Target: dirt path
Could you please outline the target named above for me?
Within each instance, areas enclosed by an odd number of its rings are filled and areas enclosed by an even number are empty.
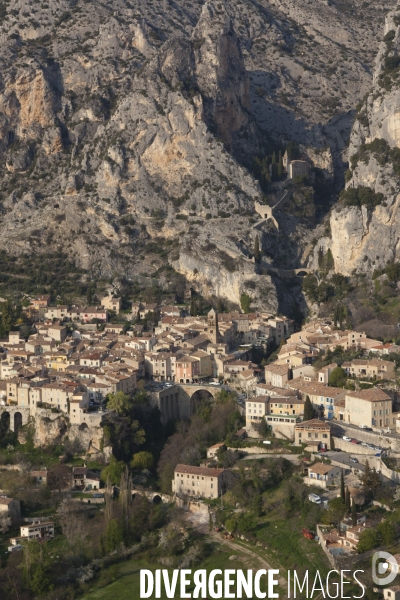
[[[264,558],[249,548],[232,540],[225,539],[220,533],[212,532],[210,534],[211,539],[222,546],[226,546],[235,552],[239,552],[243,554],[251,560],[250,565],[246,559],[242,561],[250,568],[266,569],[267,570],[275,568],[267,562]],[[278,576],[278,580],[279,584],[283,589],[287,589],[287,581],[282,576]]]
[[[273,569],[274,567],[267,562],[263,557],[249,548],[232,540],[225,539],[221,533],[213,531],[209,532],[209,524],[208,515],[192,513],[187,513],[186,519],[191,525],[194,528],[209,536],[213,541],[221,546],[227,547],[235,553],[239,553],[244,556],[242,561],[250,569]],[[279,575],[278,581],[283,590],[287,590],[287,583],[286,579]]]

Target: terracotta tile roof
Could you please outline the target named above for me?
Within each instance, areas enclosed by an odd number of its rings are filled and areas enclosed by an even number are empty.
[[[175,473],[182,473],[186,474],[207,476],[214,477],[219,477],[223,473],[224,469],[213,468],[190,466],[191,465],[178,464],[175,468]]]
[[[309,428],[313,429],[317,428],[322,429],[320,430],[326,429],[330,430],[330,425],[327,423],[318,419],[310,419],[312,420],[305,421],[296,425],[296,429],[309,429]]]
[[[329,472],[334,468],[336,468],[332,465],[329,465],[321,463],[316,463],[316,464],[310,467],[309,468],[309,472],[315,473],[319,475],[324,475]]]
[[[346,392],[346,396],[347,396],[372,402],[379,401],[387,401],[391,400],[390,396],[383,391],[379,388],[371,388],[369,389],[362,390],[355,392]]]

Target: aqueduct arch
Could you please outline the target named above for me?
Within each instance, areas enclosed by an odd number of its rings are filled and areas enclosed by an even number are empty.
[[[29,407],[15,406],[0,406],[0,418],[9,420],[9,430],[17,432],[19,428],[28,423],[30,415],[30,411]]]

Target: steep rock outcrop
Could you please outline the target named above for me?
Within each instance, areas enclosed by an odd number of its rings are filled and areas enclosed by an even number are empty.
[[[387,261],[400,261],[400,186],[399,182],[400,162],[400,3],[386,18],[383,41],[381,42],[376,62],[372,89],[369,95],[360,103],[352,130],[349,149],[350,170],[344,197],[332,211],[330,219],[331,237],[320,239],[309,264],[318,269],[318,251],[321,246],[325,251],[330,247],[335,263],[335,271],[349,276],[354,271],[369,273],[375,268],[386,266]],[[369,188],[374,194],[373,204],[355,200],[353,190],[357,192],[361,188]]]

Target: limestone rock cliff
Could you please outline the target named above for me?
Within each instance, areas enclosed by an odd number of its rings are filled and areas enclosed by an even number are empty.
[[[383,267],[388,262],[400,260],[400,160],[400,4],[387,16],[376,61],[372,88],[369,94],[359,104],[351,135],[348,154],[350,166],[348,174],[345,194],[332,211],[330,219],[331,237],[319,240],[310,264],[317,268],[318,248],[331,249],[335,263],[335,271],[350,276],[353,271],[371,273],[374,268]],[[373,203],[356,199],[353,193],[366,187],[373,192]]]
[[[251,258],[256,226],[271,265],[278,268],[297,268],[309,239],[302,239],[297,223],[290,221],[289,241],[268,222],[256,224],[255,202],[262,202],[262,191],[251,171],[256,154],[262,156],[269,145],[297,141],[326,176],[340,183],[343,169],[342,155],[348,139],[354,104],[371,85],[371,67],[376,48],[377,16],[395,4],[393,0],[366,5],[362,0],[353,0],[351,6],[305,0],[283,0],[229,3],[217,0],[188,3],[180,0],[157,3],[112,0],[106,4],[93,0],[50,0],[46,4],[12,0],[1,2],[0,52],[0,247],[15,254],[32,254],[61,251],[89,273],[88,278],[123,276],[128,279],[161,271],[172,264],[202,293],[219,294],[237,303],[247,289],[257,307],[276,311],[278,303],[277,282],[255,265]]]

